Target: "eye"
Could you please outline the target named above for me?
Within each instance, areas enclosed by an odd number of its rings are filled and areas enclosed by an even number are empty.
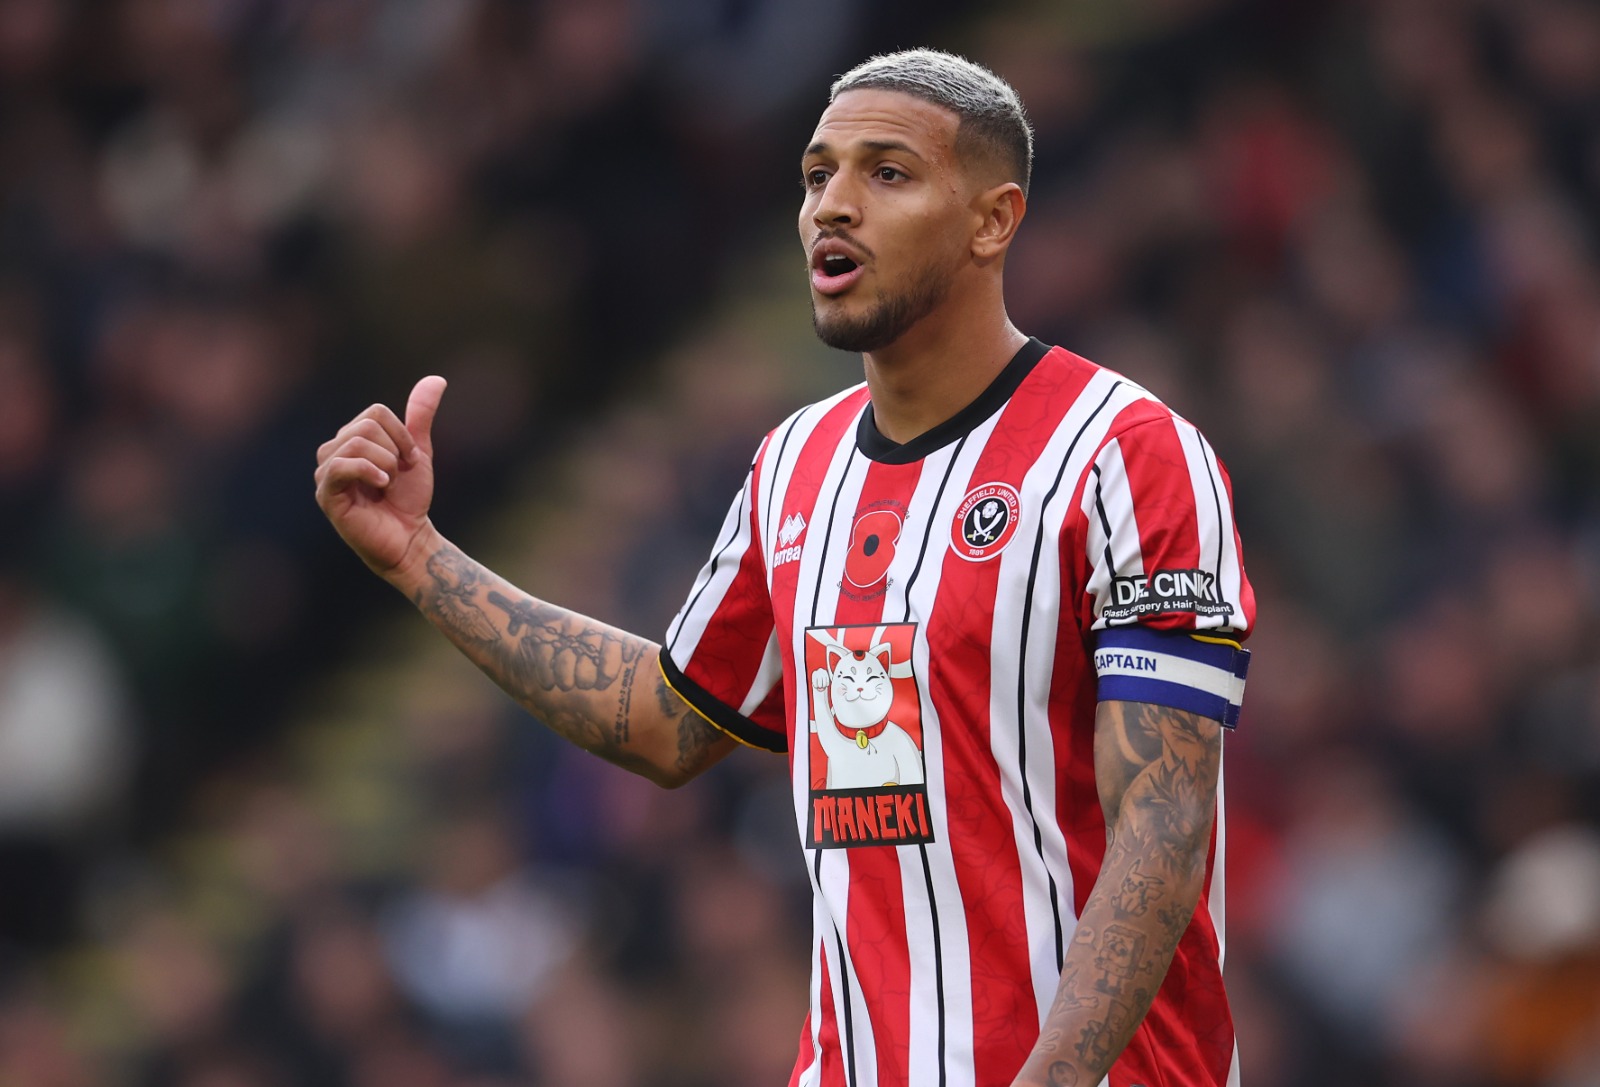
[[[892,166],[884,165],[874,169],[874,177],[882,181],[894,181],[907,177],[904,173]]]
[[[813,168],[805,173],[802,182],[804,188],[811,189],[820,188],[826,184],[829,176],[826,170],[819,168]]]

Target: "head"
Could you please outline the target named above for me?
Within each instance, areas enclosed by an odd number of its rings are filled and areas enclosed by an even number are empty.
[[[998,304],[1004,254],[1024,213],[1032,156],[1032,131],[1015,91],[995,74],[962,58],[928,49],[877,56],[840,77],[801,164],[805,194],[798,227],[808,254],[815,328],[826,344],[845,350],[872,352],[887,347],[958,294],[986,290]]]
[[[888,717],[893,703],[894,691],[887,667],[890,645],[878,644],[869,651],[843,649],[829,652],[831,704],[837,725],[846,731],[875,725]]]

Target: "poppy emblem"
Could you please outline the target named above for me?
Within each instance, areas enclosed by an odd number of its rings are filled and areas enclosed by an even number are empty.
[[[845,578],[854,586],[861,589],[871,588],[884,578],[894,558],[902,523],[898,514],[890,510],[879,509],[869,511],[859,516],[853,526],[850,548],[845,565]]]

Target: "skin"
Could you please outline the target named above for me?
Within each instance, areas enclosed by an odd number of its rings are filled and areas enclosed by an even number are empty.
[[[958,118],[950,111],[899,92],[872,89],[844,92],[823,113],[800,165],[805,194],[797,225],[809,261],[819,240],[839,237],[869,251],[860,279],[841,295],[829,297],[811,288],[817,323],[857,321],[931,277],[946,287],[938,306],[887,346],[862,355],[876,420],[884,437],[903,443],[949,418],[978,397],[1027,339],[1006,316],[1002,292],[1004,257],[1026,210],[1021,189],[990,162],[964,164],[955,152]]]
[[[946,110],[896,91],[859,90],[842,93],[823,115],[801,162],[805,194],[798,225],[808,264],[819,241],[841,239],[861,258],[861,277],[837,295],[811,288],[816,323],[823,336],[877,324],[895,309],[906,319],[889,340],[862,353],[877,425],[891,441],[905,442],[955,415],[983,391],[1027,339],[1008,321],[1002,295],[1004,257],[1026,210],[1023,193],[994,161],[964,161],[956,152],[957,116]],[[373,571],[396,587],[476,665],[554,731],[589,751],[670,788],[686,782],[726,755],[736,742],[706,722],[665,683],[655,664],[660,645],[525,594],[446,541],[427,516],[433,496],[432,425],[446,387],[442,377],[425,377],[412,390],[402,419],[381,403],[362,411],[318,450],[317,501],[340,535]],[[1056,999],[1014,1087],[1090,1087],[1100,1082],[1147,1012],[1198,901],[1209,847],[1220,755],[1220,725],[1182,711],[1138,703],[1106,702],[1097,709],[1094,758],[1108,841],[1104,864],[1069,946]]]
[[[1015,1082],[1015,1087],[1095,1087],[1135,1033],[1156,994],[1197,905],[1203,885],[1214,816],[1221,746],[1219,722],[1184,711],[1142,703],[1107,701],[1098,706],[1094,749],[1097,786],[1108,829],[1105,859],[1066,952],[1061,981],[1039,1039]]]
[[[371,405],[318,450],[317,500],[338,533],[372,570],[396,587],[479,668],[557,734],[602,757],[668,788],[684,784],[727,754],[736,743],[704,720],[667,685],[656,664],[659,644],[529,596],[463,553],[440,534],[427,515],[433,496],[432,424],[446,385],[442,378],[428,376],[412,390],[403,421],[384,405]]]

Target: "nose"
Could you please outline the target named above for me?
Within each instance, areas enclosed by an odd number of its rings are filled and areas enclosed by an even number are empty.
[[[852,184],[844,171],[840,171],[830,178],[820,194],[813,211],[813,221],[820,228],[859,225],[861,210],[858,191]]]

